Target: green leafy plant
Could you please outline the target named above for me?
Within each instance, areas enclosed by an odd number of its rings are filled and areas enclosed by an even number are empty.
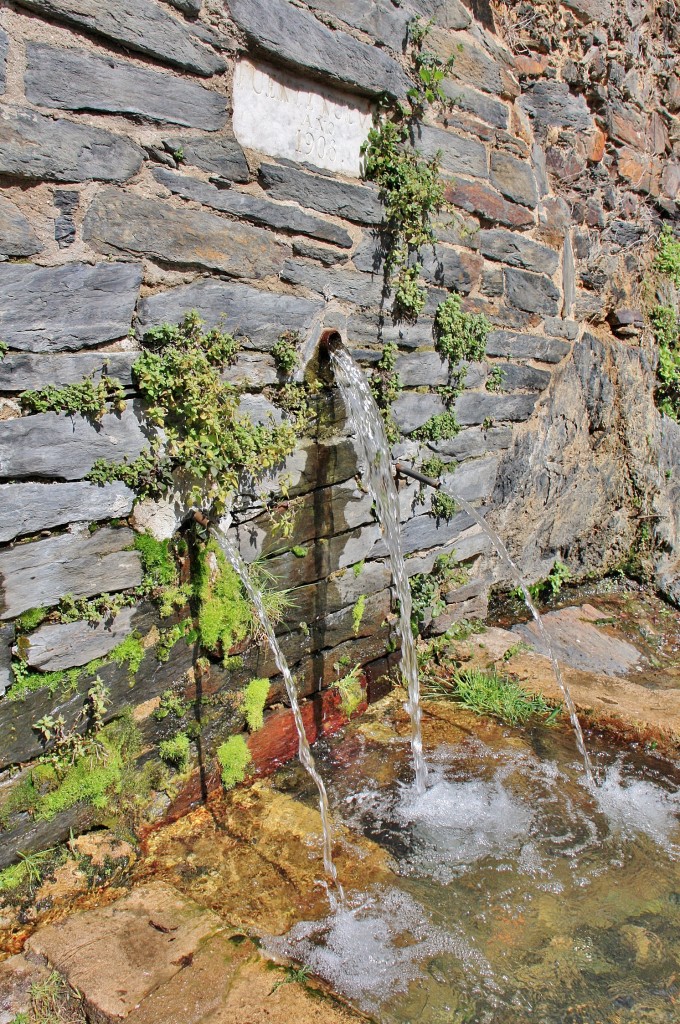
[[[242,707],[248,728],[252,732],[262,728],[264,720],[264,710],[270,688],[270,680],[266,678],[258,678],[250,681],[242,694]]]
[[[439,304],[435,316],[435,337],[437,349],[449,362],[452,367],[463,360],[475,361],[483,358],[491,325],[484,314],[467,313],[462,310],[460,294],[453,293]]]
[[[448,521],[453,518],[458,509],[455,499],[448,494],[438,490],[432,494],[431,513],[437,520],[442,519]]]
[[[391,406],[401,392],[402,386],[401,378],[395,370],[398,348],[395,342],[387,342],[384,347],[382,354],[370,379],[369,384],[373,396],[384,420],[387,438],[392,443],[398,441],[399,433],[391,413]]]
[[[505,376],[504,370],[499,366],[493,366],[489,371],[486,382],[485,387],[487,391],[497,393],[502,391],[504,386]]]
[[[51,411],[73,414],[78,413],[99,421],[107,412],[120,412],[125,409],[125,394],[121,382],[116,378],[103,375],[96,383],[92,377],[86,377],[81,381],[61,387],[50,385],[38,391],[25,391],[19,395],[19,401],[24,412],[41,413]]]
[[[680,288],[680,239],[676,238],[670,225],[665,223],[657,240],[657,249],[654,266],[657,271],[669,277],[673,282],[676,288]]]
[[[189,737],[184,733],[178,733],[173,737],[163,741],[159,745],[159,756],[164,763],[174,768],[179,772],[186,772],[189,763],[190,745]]]
[[[529,592],[532,598],[537,601],[542,601],[559,594],[564,584],[570,580],[571,576],[571,572],[568,566],[559,560],[556,560],[549,574],[544,580],[540,580],[528,587]],[[521,589],[517,588],[514,592],[515,596],[523,601],[523,595]]]
[[[453,586],[463,584],[468,579],[468,570],[457,562],[455,551],[440,556],[435,559],[431,572],[414,574],[409,581],[412,599],[412,615],[411,624],[414,635],[418,635],[429,613],[434,618],[438,617],[446,607],[443,594]]]
[[[4,358],[9,350],[9,346],[4,341],[0,341],[0,363]]]
[[[426,423],[412,432],[411,437],[416,440],[437,442],[443,440],[451,439],[459,433],[461,428],[453,409],[447,409],[445,412],[433,415]]]
[[[415,86],[407,93],[415,112],[421,114],[427,104],[439,102],[447,103],[448,99],[441,84],[451,71],[455,60],[454,54],[447,61],[443,61],[434,53],[426,49],[425,45],[433,24],[433,20],[425,22],[420,19],[414,19],[409,24],[408,37],[412,47],[411,58],[417,78]]]
[[[455,700],[476,714],[492,716],[510,725],[524,724],[533,716],[541,716],[553,721],[557,711],[539,694],[531,694],[514,681],[493,671],[471,668],[456,670],[448,679],[430,678],[423,687],[429,699],[446,699]]]
[[[252,760],[252,756],[247,746],[245,738],[241,735],[235,735],[230,737],[217,748],[217,758],[221,768],[221,779],[225,790],[230,790],[245,779],[247,770]]]
[[[671,306],[657,306],[651,311],[650,316],[654,337],[658,347],[657,384],[655,395],[656,403],[661,412],[680,422],[680,323],[675,309]]]
[[[284,376],[290,376],[299,365],[300,361],[298,353],[298,349],[301,339],[299,332],[295,331],[285,331],[279,337],[272,349],[272,354],[277,368]]]
[[[446,464],[438,455],[433,454],[423,461],[420,467],[422,473],[434,479],[439,479],[446,468]]]
[[[170,715],[178,719],[184,718],[188,711],[188,707],[182,697],[171,689],[167,689],[161,694],[159,706],[153,713],[153,717],[158,721],[162,721]]]

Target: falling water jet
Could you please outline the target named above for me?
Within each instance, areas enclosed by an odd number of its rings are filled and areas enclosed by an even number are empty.
[[[335,372],[335,379],[346,406],[367,466],[367,484],[375,503],[378,518],[389,555],[394,585],[399,605],[398,629],[401,641],[401,668],[408,690],[407,710],[411,720],[411,744],[417,793],[425,793],[428,774],[423,750],[419,678],[415,645],[411,624],[412,598],[401,543],[400,509],[398,496],[393,476],[390,451],[381,416],[371,393],[367,379],[343,344],[339,331],[327,331],[322,335],[321,342]]]
[[[261,593],[253,584],[245,562],[222,529],[198,513],[194,516],[204,525],[209,525],[212,529],[216,539],[229,563],[239,577],[255,609],[272,651],[279,671],[283,677],[298,736],[298,748],[299,758],[303,766],[312,779],[318,791],[323,838],[323,854],[324,868],[337,890],[342,904],[344,900],[344,894],[332,856],[332,828],[330,811],[327,794],[323,781],[318,773],[306,734],[299,703],[296,685],[263,604]]]
[[[568,686],[564,679],[548,632],[545,627],[543,620],[531,597],[529,590],[517,566],[509,554],[501,538],[474,506],[454,492],[451,488],[443,487],[444,492],[450,495],[477,524],[489,539],[501,559],[507,568],[513,580],[521,590],[525,603],[536,623],[543,643],[550,659],[555,678],[563,695],[575,736],[578,749],[582,759],[587,786],[591,789],[595,787],[593,768],[587,751],[583,734],[577,714],[575,705]]]

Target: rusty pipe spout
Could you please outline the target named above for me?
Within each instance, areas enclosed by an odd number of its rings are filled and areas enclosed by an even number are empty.
[[[415,470],[405,466],[399,462],[393,464],[398,477],[399,475],[412,478],[435,489],[441,488],[441,481],[427,476]]]

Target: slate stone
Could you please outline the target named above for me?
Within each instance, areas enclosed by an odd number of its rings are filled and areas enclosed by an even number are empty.
[[[465,29],[472,23],[472,16],[460,0],[408,0],[408,7],[419,16],[432,20],[435,25],[451,29]]]
[[[197,83],[166,73],[139,67],[129,63],[75,49],[62,49],[39,43],[27,43],[27,68],[24,79],[27,99],[38,106],[71,110],[123,114],[163,124],[173,124],[213,131],[223,127],[227,120],[226,97]]]
[[[442,91],[455,105],[455,109],[459,109],[470,113],[498,129],[507,129],[509,122],[509,109],[503,102],[446,77],[441,84]]]
[[[502,330],[491,332],[487,338],[486,354],[490,356],[531,359],[548,363],[558,363],[570,352],[570,345],[564,341],[539,335],[531,335]]]
[[[354,243],[346,229],[288,205],[280,205],[259,197],[229,189],[220,189],[207,183],[162,169],[155,169],[154,177],[172,192],[185,198],[194,200],[219,211],[287,233],[302,234],[350,249]]]
[[[455,411],[458,421],[462,425],[479,425],[489,418],[493,423],[502,422],[520,422],[528,419],[531,415],[539,395],[535,394],[505,395],[498,395],[490,393],[480,393],[467,392],[457,398],[455,405]]]
[[[202,4],[202,0],[167,0],[171,5],[189,17],[196,17],[200,12]]]
[[[181,150],[181,163],[200,168],[217,178],[232,182],[243,183],[249,181],[250,173],[246,159],[241,147],[233,135],[222,135],[218,138],[211,137],[199,138],[176,136],[162,140],[165,147],[170,153],[178,154]]]
[[[444,359],[436,352],[428,352],[419,351],[399,356],[396,361],[395,370],[400,375],[403,385],[410,388],[425,386],[432,387],[448,383],[451,373],[448,360]],[[483,364],[461,362],[455,369],[466,368],[466,386],[475,387],[482,383],[486,377],[486,372]]]
[[[446,545],[456,546],[456,540],[462,532],[472,526],[474,521],[465,512],[454,514],[451,520],[436,519],[429,514],[416,516],[403,524],[401,532],[402,549],[405,555],[418,551],[425,551],[430,548]],[[370,552],[370,558],[383,557],[388,553],[384,540],[380,538]],[[419,571],[420,567],[414,570]],[[409,567],[407,562],[407,572]]]
[[[464,138],[446,130],[418,123],[412,128],[411,141],[418,152],[429,159],[439,156],[443,173],[460,174],[472,177],[489,178],[486,149],[482,144],[472,139]]]
[[[142,279],[142,269],[138,264],[101,262],[93,266],[75,263],[53,268],[46,268],[25,264],[0,264],[0,290],[2,297],[0,308],[0,336],[11,348],[35,352],[50,352],[79,349],[116,340],[127,335]]]
[[[528,86],[519,101],[520,105],[533,121],[535,131],[543,138],[550,127],[567,128],[577,131],[586,131],[595,127],[584,95],[571,93],[567,83],[554,81],[539,81]]]
[[[415,392],[403,392],[392,405],[392,414],[400,432],[408,435],[421,426],[434,415],[439,415],[445,411],[445,404],[440,396],[431,394],[422,394]]]
[[[0,197],[0,256],[20,257],[32,255],[42,251],[44,247],[33,230],[29,221],[19,209],[8,199]]]
[[[427,40],[428,47],[445,60],[452,56],[455,58],[450,73],[450,77],[488,93],[500,96],[514,97],[519,95],[519,86],[506,65],[497,60],[481,45],[474,40],[472,33],[459,31],[445,32],[434,29]]]
[[[495,150],[491,152],[490,163],[490,179],[492,184],[506,197],[518,203],[528,207],[535,208],[538,203],[538,191],[535,177],[529,164],[519,160],[502,150]]]
[[[260,183],[274,198],[286,201],[291,200],[297,202],[302,206],[358,223],[371,225],[381,223],[383,210],[377,190],[372,187],[347,183],[325,175],[313,174],[292,166],[263,163],[260,168]]]
[[[12,669],[12,646],[14,642],[15,634],[14,626],[11,624],[4,624],[0,626],[0,699],[14,680]]]
[[[508,268],[504,270],[506,293],[509,301],[516,307],[522,310],[555,316],[560,310],[560,291],[548,277],[515,268]]]
[[[146,438],[137,413],[128,407],[122,414],[106,414],[100,421],[94,422],[79,416],[48,412],[0,422],[0,479],[8,480],[25,479],[81,480],[87,475],[96,459],[101,458],[120,463],[125,458],[134,459],[146,446]]]
[[[19,536],[38,533],[43,530],[78,522],[90,522],[123,517],[131,511],[135,493],[120,482],[116,481],[102,486],[84,482],[72,483],[20,483],[0,484],[0,541],[7,542]]]
[[[498,297],[503,295],[504,285],[502,267],[494,265],[485,265],[480,290],[481,294],[490,297]]]
[[[438,442],[428,442],[428,447],[432,450],[443,456],[454,458],[459,461],[484,455],[488,452],[500,451],[508,448],[512,445],[513,432],[511,427],[492,427],[485,430],[474,427],[461,431],[456,437]]]
[[[293,240],[293,255],[298,257],[317,260],[325,266],[331,266],[346,263],[349,259],[348,253],[307,242],[299,239]]]
[[[465,251],[461,252],[444,245],[437,245],[436,247],[424,249],[420,255],[420,260],[422,267],[422,276],[427,282],[449,289],[453,289],[462,294],[467,294],[477,285],[480,280],[483,268],[483,259],[474,252]]]
[[[255,389],[278,383],[280,379],[273,358],[262,353],[257,352],[241,351],[236,363],[222,371],[221,379],[234,384],[242,385],[249,389]]]
[[[411,16],[406,9],[393,6],[389,1],[377,0],[309,0],[308,6],[313,10],[333,17],[372,36],[375,40],[397,51],[402,51],[407,38],[408,26]]]
[[[190,266],[199,266],[222,271],[235,277],[260,278],[279,273],[290,250],[270,233],[256,227],[232,221],[197,210],[176,207],[165,201],[145,198],[109,189],[96,196],[86,215],[82,235],[98,252],[115,254],[125,252],[156,258],[166,263]]]
[[[480,231],[477,236],[481,253],[490,259],[523,269],[552,274],[556,271],[559,263],[559,255],[554,250],[519,233],[498,228]]]
[[[0,174],[24,180],[45,180],[59,182],[81,182],[92,180],[115,182],[124,182],[138,172],[144,158],[142,149],[130,141],[103,129],[45,116],[26,108],[5,106],[0,111]]]
[[[563,301],[561,313],[563,318],[569,317],[572,311],[576,297],[576,271],[573,250],[570,233],[566,232],[564,240],[563,247],[562,276],[562,285]]]
[[[113,619],[92,623],[84,621],[44,625],[29,635],[26,651],[26,659],[30,667],[46,672],[57,671],[88,664],[92,660],[105,656],[131,632],[134,608],[123,608]]]
[[[552,336],[572,340],[577,338],[579,331],[579,325],[575,321],[556,318],[546,318],[544,321],[544,331]]]
[[[55,219],[54,236],[60,248],[64,248],[74,244],[76,237],[76,229],[74,214],[79,205],[80,195],[78,191],[72,190],[55,190],[53,201],[56,208],[60,211],[59,216]]]
[[[285,264],[281,272],[281,279],[290,283],[304,286],[328,298],[333,296],[361,307],[375,308],[381,304],[383,292],[383,282],[381,277],[374,278],[370,275],[343,269],[326,269],[315,266],[307,261],[289,259]]]
[[[17,393],[27,390],[38,390],[50,384],[59,387],[81,381],[86,376],[100,377],[103,372],[118,379],[128,391],[132,386],[132,365],[139,356],[139,352],[96,352],[52,355],[14,352],[9,351],[0,362],[0,392]]]
[[[208,280],[182,286],[142,299],[138,312],[139,324],[142,331],[166,322],[178,323],[188,310],[196,309],[210,328],[222,323],[224,330],[248,340],[249,347],[263,351],[271,350],[283,330],[297,331],[304,335],[323,308],[325,302],[311,300],[298,296],[263,291],[241,284]]]
[[[194,32],[153,0],[107,0],[106,4],[97,0],[19,0],[19,5],[36,13],[103,37],[119,46],[154,58],[183,70],[206,76],[222,72],[226,67],[224,60],[208,48],[200,44]]]
[[[295,7],[286,0],[229,0],[228,7],[235,22],[244,33],[251,47],[257,52],[267,55],[278,63],[300,69],[310,76],[342,83],[352,90],[379,96],[384,93],[402,99],[411,87],[410,80],[399,64],[381,50],[358,41],[348,34],[339,31],[333,32],[308,12]]]
[[[545,389],[550,384],[551,372],[528,366],[520,366],[509,363],[500,366],[502,373],[501,391],[508,392],[523,390],[537,391]]]
[[[4,620],[14,618],[29,608],[54,606],[67,592],[75,597],[88,597],[105,592],[110,593],[138,586],[141,582],[142,572],[139,552],[124,549],[131,547],[134,537],[132,530],[103,528],[92,535],[82,534],[70,534],[0,550],[0,619]]]
[[[9,48],[9,37],[4,30],[0,29],[0,95],[4,94],[6,86],[6,60]]]
[[[504,199],[495,189],[480,182],[469,182],[458,178],[445,189],[445,197],[448,202],[469,212],[479,214],[482,218],[512,227],[532,226],[535,222],[534,214],[529,209]]]

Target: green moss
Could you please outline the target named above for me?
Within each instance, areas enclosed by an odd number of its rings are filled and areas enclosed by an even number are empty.
[[[265,704],[270,691],[270,680],[265,678],[252,679],[243,692],[242,705],[249,731],[253,732],[261,728],[263,724],[263,716]]]
[[[347,718],[351,718],[364,699],[365,695],[361,685],[361,667],[358,663],[348,674],[333,684],[333,685],[339,692],[341,700],[341,709]]]
[[[27,632],[35,628],[41,624],[49,613],[49,609],[42,607],[36,607],[28,610],[21,614],[15,621],[15,628],[18,633]]]
[[[148,534],[137,534],[134,539],[133,548],[139,552],[141,558],[145,582],[148,590],[159,587],[174,586],[177,582],[177,568],[170,540],[159,541]]]
[[[188,707],[184,700],[176,693],[168,688],[161,696],[159,707],[153,712],[153,716],[157,721],[161,721],[170,715],[181,720],[187,713]]]
[[[247,769],[252,760],[252,756],[247,746],[245,738],[241,735],[234,735],[221,744],[217,751],[217,758],[221,767],[221,777],[225,790],[229,790],[245,779]]]
[[[189,737],[184,733],[178,733],[172,738],[162,741],[159,745],[159,756],[165,763],[180,772],[186,771],[189,763],[189,758],[190,744]]]
[[[216,542],[211,539],[200,554],[198,560],[196,591],[199,604],[198,613],[198,627],[201,645],[214,654],[221,652],[226,657],[234,645],[245,639],[248,634],[252,619],[250,605],[242,593],[241,582],[236,572],[230,565]]]
[[[156,646],[156,658],[160,663],[164,663],[168,661],[172,650],[177,643],[182,639],[186,640],[187,644],[191,643],[192,637],[195,639],[197,634],[193,629],[193,619],[187,618],[162,631]]]
[[[365,564],[365,560],[363,559],[356,563],[353,567],[353,573],[355,578],[358,578],[361,574],[364,568]]]
[[[114,663],[120,666],[127,664],[128,669],[131,676],[136,675],[144,658],[145,652],[140,634],[135,632],[127,637],[110,652],[108,659]]]
[[[352,610],[353,631],[355,636],[357,636],[359,632],[365,611],[366,601],[366,594],[360,594]]]

